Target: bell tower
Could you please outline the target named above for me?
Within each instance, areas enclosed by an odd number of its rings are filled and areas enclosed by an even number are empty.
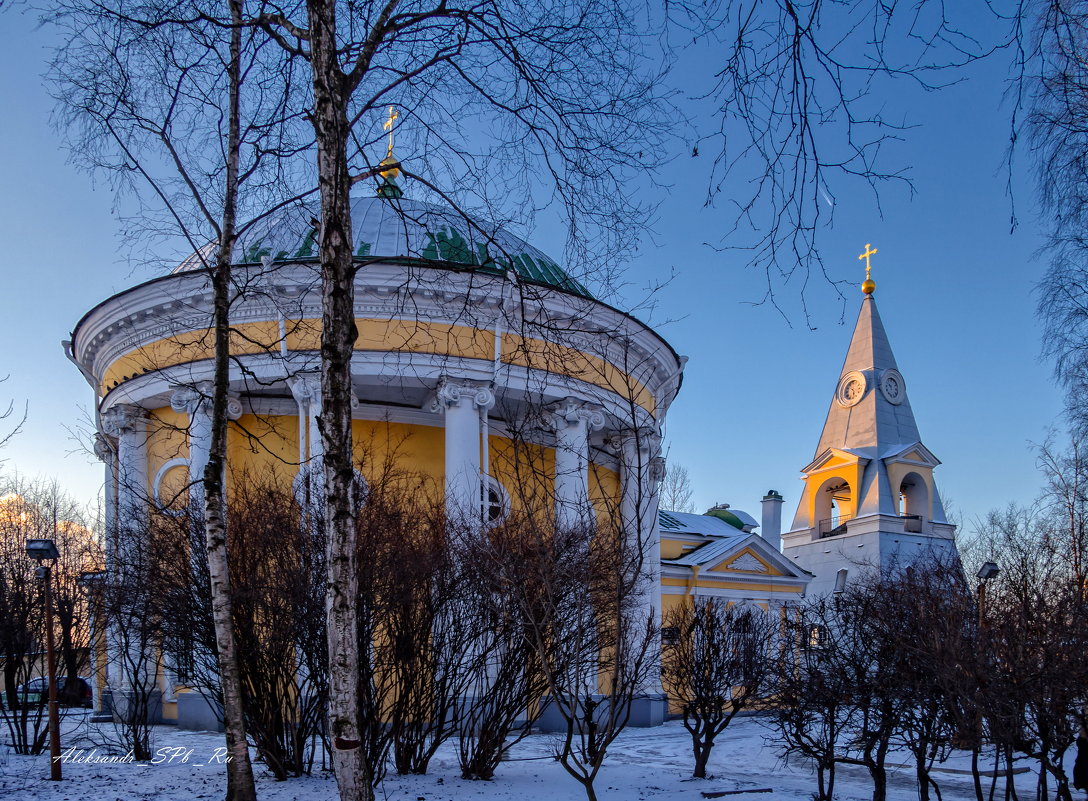
[[[782,537],[783,553],[815,575],[808,591],[816,596],[834,590],[867,567],[888,570],[931,559],[958,560],[953,538],[955,526],[947,522],[932,472],[941,463],[922,443],[906,391],[906,383],[896,363],[874,299],[875,284],[869,274],[869,258],[877,252],[868,246],[860,257],[867,261],[867,277],[862,286],[864,294],[858,319],[813,460],[802,469],[804,488],[791,530]]]

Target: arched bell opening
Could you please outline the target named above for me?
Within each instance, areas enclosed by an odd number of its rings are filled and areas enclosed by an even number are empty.
[[[930,513],[930,498],[928,485],[924,477],[915,472],[910,472],[904,476],[898,489],[899,514],[904,520],[904,527],[907,532],[920,533]]]
[[[854,501],[851,485],[840,477],[834,477],[825,481],[816,492],[816,522],[819,538],[835,536],[846,533],[848,521],[854,516]]]

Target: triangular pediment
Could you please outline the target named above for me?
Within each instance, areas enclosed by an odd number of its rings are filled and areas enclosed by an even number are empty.
[[[836,448],[828,448],[823,451],[806,467],[802,468],[802,472],[806,475],[846,465],[866,464],[869,459],[852,450]]]
[[[755,574],[769,576],[778,576],[782,573],[776,569],[750,547],[746,547],[739,552],[730,555],[716,564],[707,568],[705,572],[718,573],[736,573]]]
[[[803,571],[790,560],[767,544],[760,536],[754,534],[736,543],[726,553],[720,553],[712,560],[708,560],[702,574],[729,574],[733,575],[795,578],[803,575]]]
[[[935,467],[941,464],[940,460],[919,441],[909,445],[892,447],[883,457],[886,464],[896,462],[913,464],[931,467]]]

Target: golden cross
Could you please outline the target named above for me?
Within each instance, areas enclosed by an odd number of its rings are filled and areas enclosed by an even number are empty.
[[[393,152],[393,129],[394,121],[398,119],[399,115],[394,106],[390,105],[388,111],[388,119],[383,123],[384,130],[388,131],[389,135],[388,152],[388,156],[391,157]]]
[[[859,260],[864,258],[866,262],[866,280],[870,280],[871,266],[870,261],[870,257],[879,251],[876,249],[872,249],[870,244],[866,243],[866,251],[858,256]]]

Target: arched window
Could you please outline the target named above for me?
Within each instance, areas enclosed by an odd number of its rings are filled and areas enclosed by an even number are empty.
[[[490,527],[502,524],[508,518],[510,507],[509,497],[504,488],[493,476],[487,476],[487,503],[486,512],[487,518],[486,522]]]

